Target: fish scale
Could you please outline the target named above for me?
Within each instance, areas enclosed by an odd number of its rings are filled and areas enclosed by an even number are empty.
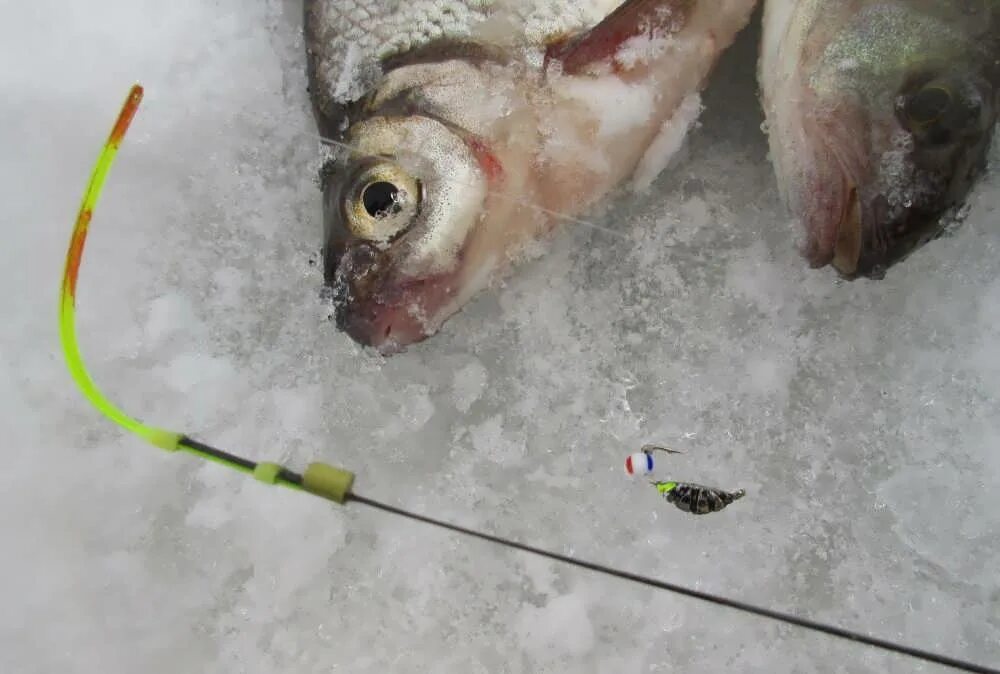
[[[458,39],[472,37],[485,20],[501,17],[518,31],[516,37],[527,44],[543,43],[548,37],[583,30],[597,23],[619,4],[619,0],[554,0],[540,1],[494,0],[318,0],[313,3],[324,16],[322,24],[333,27],[325,37],[326,48],[318,67],[327,72],[323,80],[330,83],[329,100],[345,105],[359,98],[366,89],[379,61],[437,39]]]

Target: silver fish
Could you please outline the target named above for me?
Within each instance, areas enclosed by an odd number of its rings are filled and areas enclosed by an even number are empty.
[[[961,207],[984,168],[997,117],[1000,80],[1000,3],[996,0],[766,0],[759,75],[772,159],[782,196],[808,237],[804,253],[814,268],[831,264],[844,278],[883,277],[887,269],[942,232],[952,213]]]
[[[642,187],[663,167],[700,109],[697,96],[718,57],[748,21],[757,0],[410,0],[305,0],[305,29],[310,90],[318,128],[335,146],[321,173],[324,221],[324,276],[333,291],[337,325],[355,340],[388,353],[428,337],[493,279],[509,270],[530,243],[551,232],[560,219],[581,214],[628,180]]]

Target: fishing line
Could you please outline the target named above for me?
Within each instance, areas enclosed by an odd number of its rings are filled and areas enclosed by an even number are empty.
[[[170,452],[182,451],[251,476],[261,482],[306,492],[340,504],[357,503],[386,513],[612,577],[693,598],[903,655],[977,674],[1000,674],[999,670],[870,636],[853,631],[622,570],[561,554],[416,513],[357,494],[352,491],[355,474],[343,469],[318,462],[310,464],[301,475],[277,463],[253,461],[193,439],[185,434],[153,427],[130,416],[105,397],[90,377],[83,363],[75,332],[75,308],[77,281],[89,227],[102,187],[125,134],[135,115],[143,95],[142,86],[134,85],[129,93],[111,133],[100,154],[87,186],[73,232],[66,260],[60,300],[59,320],[61,341],[65,358],[72,377],[87,400],[109,420],[156,446]]]
[[[592,562],[575,558],[412,512],[351,493],[348,502],[358,502],[385,512],[490,542],[605,575],[686,596],[778,621],[927,661],[966,671],[987,674],[998,674],[999,670],[866,635],[846,629],[709,593]]]

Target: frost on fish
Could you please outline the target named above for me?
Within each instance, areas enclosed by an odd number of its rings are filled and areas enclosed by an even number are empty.
[[[709,3],[686,0],[629,0],[616,9],[616,2],[567,3],[497,2],[474,4],[416,3],[430,12],[417,22],[409,5],[381,3],[402,12],[375,26],[356,51],[337,40],[336,27],[329,24],[350,6],[315,0],[306,5],[306,28],[314,103],[319,128],[341,142],[323,170],[325,247],[323,272],[334,297],[337,325],[358,341],[389,352],[425,338],[500,274],[506,273],[562,220],[584,213],[634,176],[640,189],[664,168],[700,111],[700,92],[719,55],[749,20],[755,0],[731,0]],[[349,53],[349,65],[360,73],[377,72],[372,80],[345,78],[337,67]],[[365,58],[377,68],[362,66]]]
[[[306,0],[308,42],[322,45],[322,49],[310,54],[315,75],[312,79],[313,94],[323,99],[328,107],[345,106],[359,99],[377,83],[384,59],[442,40],[486,39],[492,42],[512,40],[525,45],[539,45],[550,39],[579,31],[594,25],[616,6],[619,0]]]
[[[670,119],[666,121],[640,161],[631,181],[632,187],[635,191],[640,192],[647,190],[660,173],[665,169],[681,147],[691,128],[697,121],[703,109],[700,93],[694,92],[685,97],[679,106],[676,114]]]
[[[833,265],[844,277],[878,276],[940,232],[950,212],[960,207],[983,169],[996,120],[1000,74],[1000,5],[995,2],[966,3],[953,0],[891,0],[851,2],[844,0],[770,0],[766,3],[759,75],[774,166],[782,196],[807,233],[806,255],[813,266]]]

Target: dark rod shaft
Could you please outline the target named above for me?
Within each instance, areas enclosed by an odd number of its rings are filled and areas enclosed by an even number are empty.
[[[574,558],[415,513],[352,493],[350,500],[379,510],[487,541],[533,554],[595,572],[676,593],[811,630],[846,639],[934,663],[977,674],[1000,674],[1000,670],[960,660],[943,655],[892,642],[834,626],[685,587],[587,561]]]

